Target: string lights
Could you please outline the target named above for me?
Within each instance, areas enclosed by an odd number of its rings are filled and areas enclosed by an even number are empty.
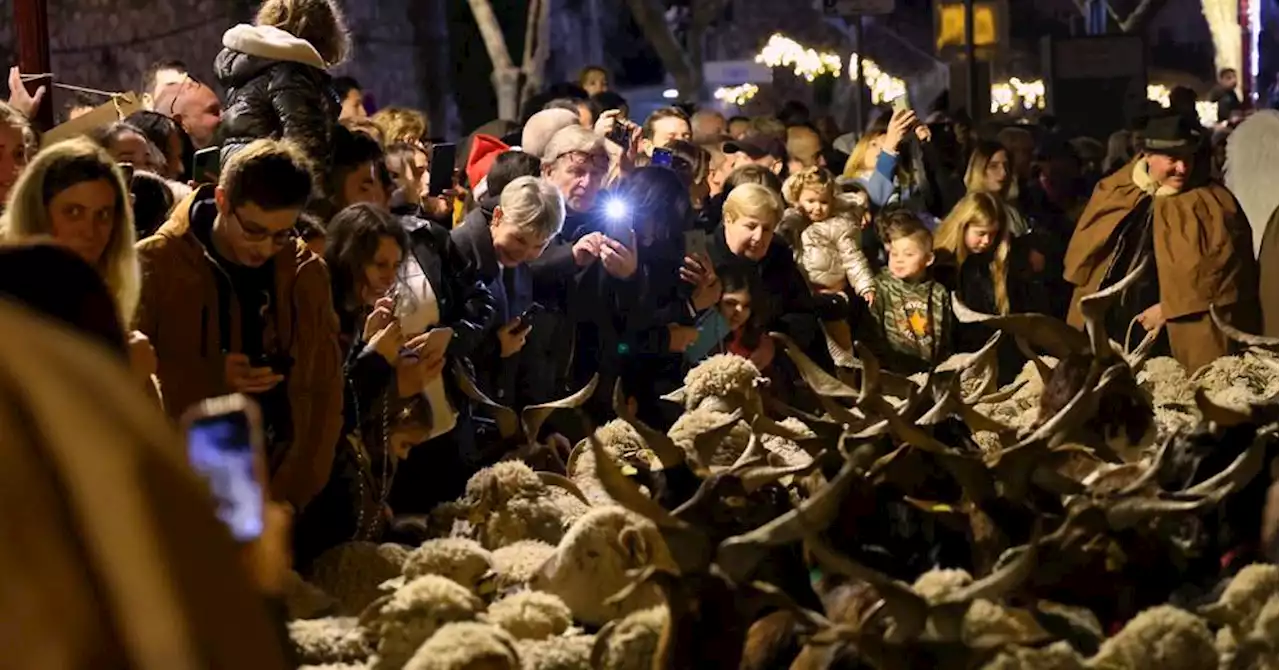
[[[773,34],[754,61],[773,67],[791,67],[795,75],[801,77],[810,82],[824,74],[840,75],[843,65],[842,60],[837,54],[830,52],[819,52],[811,48],[804,47],[795,41],[780,34]]]
[[[759,92],[759,87],[751,82],[736,86],[718,88],[714,93],[714,98],[723,102],[735,105],[740,107],[745,104]]]
[[[1197,101],[1195,105],[1197,116],[1201,125],[1207,127],[1212,127],[1218,123],[1218,113],[1217,104],[1212,101]],[[1152,84],[1147,86],[1147,99],[1157,103],[1162,107],[1168,109],[1171,105],[1171,90],[1168,86],[1161,84]]]

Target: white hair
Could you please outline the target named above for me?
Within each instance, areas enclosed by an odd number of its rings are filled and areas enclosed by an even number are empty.
[[[552,137],[543,150],[542,155],[542,161],[545,166],[553,163],[562,156],[571,153],[582,153],[607,159],[608,155],[602,138],[592,131],[577,125],[559,129]]]
[[[528,231],[543,239],[549,239],[561,230],[565,217],[565,206],[563,198],[558,188],[543,179],[530,176],[522,176],[507,184],[500,195],[499,205],[503,213],[503,220],[511,223],[522,230]]]

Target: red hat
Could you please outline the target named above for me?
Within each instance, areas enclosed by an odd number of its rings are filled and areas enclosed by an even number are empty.
[[[470,150],[465,169],[471,188],[475,188],[487,175],[494,161],[498,155],[509,150],[509,146],[496,137],[490,135],[478,134],[472,137]]]

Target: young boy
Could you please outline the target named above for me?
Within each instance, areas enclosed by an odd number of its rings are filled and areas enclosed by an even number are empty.
[[[875,303],[868,307],[869,317],[860,324],[867,330],[861,338],[869,344],[885,369],[904,374],[926,371],[944,359],[948,352],[952,313],[949,294],[943,286],[930,277],[929,270],[934,258],[932,234],[912,213],[903,210],[886,213],[880,224],[880,235],[885,245],[888,258],[887,266],[875,277]]]

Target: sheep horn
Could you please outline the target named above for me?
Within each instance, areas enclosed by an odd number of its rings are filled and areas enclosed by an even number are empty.
[[[993,334],[978,352],[954,354],[941,364],[934,368],[934,373],[949,372],[962,372],[987,360],[1002,336],[1002,332],[997,330]]]
[[[1105,360],[1113,354],[1114,350],[1106,331],[1105,316],[1108,309],[1125,291],[1137,282],[1150,265],[1152,258],[1145,254],[1136,268],[1111,286],[1081,298],[1079,302],[1079,307],[1090,343],[1090,349],[1096,359]]]
[[[1224,488],[1211,494],[1194,500],[1170,500],[1135,497],[1114,502],[1106,507],[1106,518],[1111,528],[1116,531],[1122,531],[1137,525],[1149,519],[1177,514],[1196,513],[1219,502],[1226,493]]]
[[[958,603],[981,599],[999,601],[1025,582],[1034,570],[1038,544],[1042,536],[1042,522],[1038,517],[1033,526],[1031,538],[1015,559],[985,577],[957,590],[943,601]]]
[[[1014,383],[1004,389],[982,396],[970,405],[995,404],[1002,403],[1010,399],[1014,396],[1029,382],[1025,379]],[[1051,374],[1051,368],[1047,368]]]
[[[1211,400],[1203,388],[1197,388],[1195,394],[1195,402],[1203,418],[1222,427],[1231,427],[1245,424],[1250,421],[1250,416],[1233,409],[1218,405]]]
[[[1060,360],[1071,354],[1090,350],[1090,339],[1082,332],[1054,318],[1039,314],[1013,314],[998,316],[977,312],[964,304],[956,292],[952,294],[953,314],[960,323],[982,323],[990,327],[1004,331],[1015,336],[1022,336],[1031,344]]]
[[[1222,490],[1231,491],[1238,490],[1249,483],[1261,471],[1265,458],[1265,449],[1268,443],[1263,440],[1256,440],[1243,452],[1224,470],[1200,483],[1187,489],[1182,493],[1193,496],[1202,496],[1211,495]]]
[[[881,366],[877,358],[870,349],[860,342],[855,342],[854,347],[858,360],[862,362],[863,376],[860,392],[857,398],[857,402],[860,407],[863,402],[872,397],[882,398],[882,371]]]
[[[685,387],[681,385],[681,387],[667,394],[660,396],[660,399],[679,405],[683,407],[685,405],[687,393]]]
[[[511,409],[497,403],[486,396],[477,386],[469,373],[465,364],[462,360],[455,360],[453,368],[454,376],[461,391],[470,399],[487,409],[498,427],[500,436],[505,440],[511,440],[520,434],[520,420],[517,414]]]
[[[1136,479],[1130,484],[1120,490],[1118,495],[1125,496],[1136,494],[1155,482],[1167,458],[1171,456],[1173,452],[1170,447],[1175,438],[1175,434],[1169,434],[1160,444],[1148,468]]]
[[[1230,340],[1247,346],[1258,347],[1275,352],[1280,346],[1280,338],[1268,337],[1246,333],[1236,328],[1229,323],[1227,316],[1220,311],[1217,305],[1210,305],[1209,311],[1213,322],[1220,331]]]
[[[555,473],[543,471],[538,471],[537,475],[544,485],[551,487],[558,487],[565,490],[588,506],[591,506],[590,502],[578,485],[566,477]]]
[[[686,456],[684,451],[666,434],[652,428],[637,418],[628,408],[620,380],[615,385],[613,396],[613,408],[617,416],[636,430],[646,444],[654,453],[664,468],[669,468],[677,466],[685,461]]]
[[[765,459],[767,455],[767,451],[764,447],[758,433],[754,428],[749,437],[748,446],[730,467],[730,471],[757,464]]]
[[[1015,344],[1022,354],[1032,361],[1041,380],[1042,384],[1047,384],[1052,376],[1053,368],[1047,364],[1044,360],[1023,337],[1017,335],[1014,339]]]
[[[1150,355],[1159,336],[1163,329],[1163,325],[1148,332],[1140,342],[1130,351],[1126,353],[1125,358],[1126,361],[1135,374],[1141,371]]]
[[[534,441],[546,419],[557,409],[576,409],[582,406],[594,393],[599,380],[599,375],[595,374],[583,388],[568,397],[547,403],[527,406],[521,414],[521,419],[528,441]]]
[[[861,564],[831,548],[815,531],[805,538],[807,546],[815,559],[825,570],[869,583],[884,600],[884,609],[893,620],[886,633],[886,640],[893,643],[900,643],[914,639],[924,630],[928,615],[929,607],[926,601],[909,586]]]
[[[810,631],[823,630],[831,626],[832,622],[822,614],[801,606],[784,591],[771,583],[760,581],[752,581],[744,586],[758,595],[769,605],[786,610],[796,615],[801,625]]]
[[[801,351],[800,347],[788,336],[781,333],[771,332],[770,336],[782,343],[784,352],[795,365],[801,377],[817,395],[832,398],[844,398],[855,399],[859,397],[859,393],[825,371],[816,363]]]
[[[1060,411],[1044,423],[1029,436],[1022,440],[1019,445],[1024,445],[1043,440],[1047,440],[1067,427],[1079,425],[1083,417],[1089,409],[1090,401],[1096,394],[1095,388],[1096,382],[1102,376],[1097,374],[1095,362],[1094,367],[1077,393]]]
[[[681,529],[687,526],[650,498],[644,495],[636,484],[622,473],[593,432],[587,438],[591,445],[596,467],[596,474],[606,492],[622,506],[652,521],[660,527]]]
[[[820,461],[816,458],[807,463],[797,465],[777,467],[749,463],[735,467],[731,470],[731,474],[738,477],[747,493],[753,493],[763,487],[790,475],[804,475],[820,466]]]
[[[600,628],[595,636],[590,656],[589,668],[601,668],[605,667],[605,662],[611,636],[621,621],[621,619],[612,619]]]
[[[847,492],[857,478],[857,469],[852,461],[846,461],[839,472],[827,485],[796,507],[748,533],[728,538],[721,542],[716,553],[716,561],[734,581],[743,581],[754,569],[767,552],[767,548],[800,541],[808,534],[826,529],[838,515]]]

